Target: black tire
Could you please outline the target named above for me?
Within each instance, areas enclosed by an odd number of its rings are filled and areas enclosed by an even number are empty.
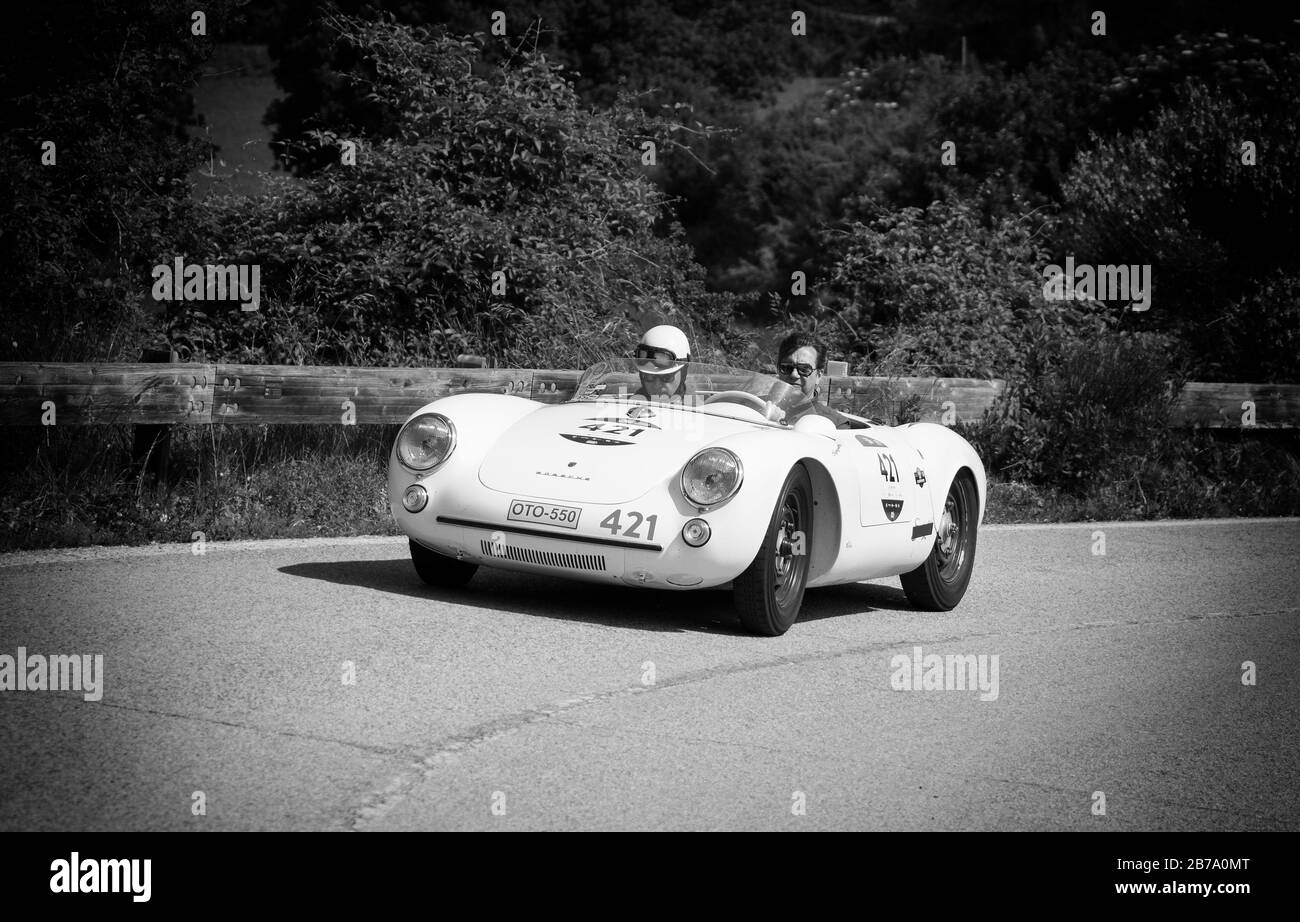
[[[463,587],[472,577],[478,569],[478,565],[462,561],[430,550],[410,539],[410,551],[414,567],[421,580],[429,585],[450,588]]]
[[[752,633],[764,636],[778,636],[783,634],[797,621],[807,580],[812,529],[813,503],[811,479],[801,463],[792,469],[781,490],[762,544],[754,560],[746,570],[733,581],[733,600],[743,626]],[[793,554],[790,538],[794,531],[802,531],[804,536],[804,554]]]
[[[912,571],[901,575],[902,588],[912,605],[922,610],[945,611],[953,609],[963,598],[973,572],[978,526],[978,498],[975,483],[964,471],[955,478],[948,491],[943,512],[936,523],[935,545],[924,563]]]

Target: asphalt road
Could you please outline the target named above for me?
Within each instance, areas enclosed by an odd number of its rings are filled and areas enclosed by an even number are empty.
[[[0,829],[504,829],[611,828],[1211,830],[1300,829],[1300,519],[1143,525],[1005,526],[982,531],[974,581],[962,606],[947,615],[911,611],[894,580],[809,592],[801,621],[782,639],[741,635],[725,592],[669,593],[599,587],[483,570],[464,591],[434,591],[417,582],[400,539],[213,544],[199,557],[187,546],[0,556],[0,654],[103,654],[103,700],[91,702],[75,691],[0,691]],[[895,655],[910,658],[918,645],[924,654],[998,656],[997,698],[977,690],[901,690]],[[1255,663],[1255,685],[1242,684],[1245,661]],[[1103,530],[1106,555],[1092,553]]]

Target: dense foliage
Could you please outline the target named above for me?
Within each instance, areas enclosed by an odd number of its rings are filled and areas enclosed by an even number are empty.
[[[1151,264],[1155,282],[1152,308],[1146,320],[1150,326],[1176,334],[1192,351],[1195,373],[1205,379],[1300,381],[1300,305],[1278,299],[1300,279],[1300,252],[1294,244],[1300,231],[1300,196],[1296,195],[1300,166],[1300,116],[1293,110],[1263,113],[1253,99],[1191,83],[1176,107],[1161,108],[1151,127],[1104,142],[1080,155],[1064,187],[1066,207],[1059,243],[1083,262]],[[1288,99],[1300,94],[1300,65],[1291,70]]]
[[[381,134],[348,136],[318,131],[310,140],[336,161],[301,182],[283,180],[254,202],[236,198],[212,203],[209,219],[214,258],[262,265],[263,307],[253,314],[191,310],[181,316],[173,337],[192,355],[231,355],[249,361],[373,364],[448,363],[459,353],[474,352],[508,364],[545,367],[589,364],[605,350],[624,351],[637,334],[631,318],[648,305],[692,329],[699,350],[717,337],[729,316],[724,299],[704,292],[701,273],[678,234],[656,234],[664,199],[641,167],[642,143],[668,144],[675,126],[622,103],[600,112],[580,105],[572,88],[543,55],[524,50],[498,68],[481,69],[479,43],[429,30],[339,16],[329,20],[338,40],[354,47],[367,95],[388,128]],[[342,143],[357,144],[356,165],[342,163]],[[693,306],[689,315],[675,310],[676,302]]]
[[[1300,382],[1300,115],[1300,34],[1291,12],[1201,0],[1157,0],[1110,11],[1105,35],[1094,34],[1093,4],[1075,0],[828,0],[817,5],[705,0],[357,0],[206,3],[207,36],[191,33],[191,12],[158,0],[55,1],[17,8],[0,43],[0,260],[0,360],[134,360],[145,346],[172,345],[185,356],[288,363],[443,364],[468,351],[505,365],[577,366],[603,350],[624,350],[640,327],[666,318],[689,328],[698,355],[757,366],[789,324],[815,329],[857,373],[999,376],[1011,382],[1007,400],[970,432],[994,473],[1071,491],[1087,509],[1196,513],[1195,496],[1216,511],[1293,510],[1300,480],[1294,462],[1265,463],[1250,444],[1225,446],[1164,429],[1170,384],[1186,378]],[[190,175],[199,160],[190,92],[212,43],[223,39],[269,45],[282,96],[266,115],[285,171],[256,196],[195,199]],[[261,266],[261,309],[247,314],[226,303],[157,304],[150,297],[150,268],[175,258]],[[1136,313],[1115,302],[1046,300],[1041,270],[1068,257],[1086,264],[1151,265],[1151,310]],[[794,8],[807,12],[807,35],[791,34]],[[1261,485],[1260,470],[1281,471],[1275,494]],[[492,35],[493,12],[505,14],[506,35]],[[57,164],[42,163],[48,141],[56,143]]]
[[[20,5],[8,11],[0,52],[0,259],[6,278],[0,292],[0,359],[81,360],[110,357],[137,360],[141,347],[155,341],[157,311],[147,297],[150,267],[184,246],[192,216],[188,174],[199,161],[200,150],[183,132],[192,115],[190,92],[208,40],[192,35],[190,12],[164,0],[129,0],[92,4],[53,0],[36,5]],[[220,0],[205,6],[213,30],[234,2]]]
[[[347,15],[381,10],[407,26],[444,25],[451,33],[490,36],[483,59],[490,65],[510,58],[519,44],[546,55],[567,72],[582,100],[612,106],[624,90],[638,93],[644,108],[685,101],[717,118],[725,116],[735,102],[771,98],[795,72],[838,73],[881,34],[881,28],[859,12],[826,19],[814,27],[810,41],[791,41],[791,6],[774,0],[637,0],[496,0],[489,4],[467,0],[336,0],[335,7]],[[263,11],[251,34],[268,42],[278,62],[277,76],[286,93],[269,114],[281,141],[291,141],[324,124],[341,129],[385,130],[385,115],[346,76],[360,61],[356,49],[335,43],[313,0],[278,0]],[[294,165],[308,170],[322,165],[320,161],[298,159]],[[505,30],[505,37],[495,37],[494,24]]]

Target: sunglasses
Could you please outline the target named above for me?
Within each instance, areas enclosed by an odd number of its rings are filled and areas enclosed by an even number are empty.
[[[777,366],[781,375],[790,376],[796,369],[800,376],[806,378],[813,374],[816,369],[813,365],[806,363],[781,363]]]
[[[678,364],[683,361],[677,357],[675,353],[665,348],[653,347],[645,345],[638,345],[635,351],[635,358],[638,362],[651,364],[658,368],[668,368]]]

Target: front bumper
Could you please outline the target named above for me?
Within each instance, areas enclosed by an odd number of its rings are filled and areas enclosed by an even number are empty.
[[[399,528],[414,541],[436,552],[475,564],[510,570],[557,575],[578,580],[670,589],[709,588],[728,584],[751,563],[761,538],[734,499],[716,509],[700,512],[666,484],[651,490],[635,501],[611,505],[572,503],[491,490],[476,482],[466,486],[435,475],[420,480],[394,464],[388,479],[392,513]],[[577,529],[506,520],[511,501],[520,500],[582,507]],[[613,534],[599,525],[617,511],[624,520],[631,513],[656,519],[653,535],[639,534],[636,540]],[[703,547],[690,547],[682,537],[682,527],[692,518],[705,518],[713,532]],[[428,504],[418,512],[408,512],[399,501],[407,486],[418,481],[429,493]]]

